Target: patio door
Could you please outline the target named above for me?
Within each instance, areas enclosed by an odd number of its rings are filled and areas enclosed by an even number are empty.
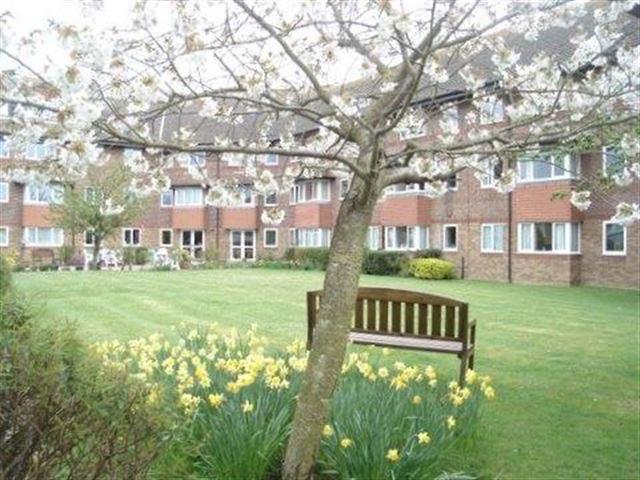
[[[188,251],[193,258],[198,258],[198,259],[203,257],[204,243],[204,232],[201,230],[183,230],[181,233],[181,245],[183,249]]]
[[[255,232],[250,230],[232,230],[230,233],[230,256],[231,260],[239,261],[244,260],[251,261],[255,260]]]

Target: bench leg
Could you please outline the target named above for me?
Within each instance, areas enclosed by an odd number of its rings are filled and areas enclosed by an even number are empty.
[[[467,362],[468,358],[466,354],[463,354],[460,359],[461,361],[459,378],[459,382],[460,388],[464,386],[467,367]]]

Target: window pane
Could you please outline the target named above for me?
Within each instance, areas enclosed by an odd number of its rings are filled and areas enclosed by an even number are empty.
[[[492,230],[491,226],[487,225],[482,227],[482,249],[485,250],[493,250],[492,239]]]
[[[454,249],[457,245],[457,228],[453,226],[445,227],[445,248]]]
[[[407,228],[405,227],[396,227],[395,229],[396,235],[395,244],[396,248],[402,249],[406,249],[407,247]]]
[[[504,226],[502,225],[495,225],[494,228],[494,235],[493,240],[494,244],[493,246],[495,251],[503,251],[504,249],[503,243],[504,235]]]
[[[134,229],[133,232],[133,244],[136,245],[140,244],[140,230],[138,229]]]
[[[161,203],[164,206],[171,206],[173,203],[173,192],[172,190],[168,190],[162,194],[162,198]]]
[[[551,171],[552,167],[550,163],[547,163],[552,159],[548,156],[545,156],[543,160],[539,161],[533,161],[533,179],[546,179],[551,178]]]
[[[609,223],[611,224],[606,224],[605,229],[606,245],[605,250],[612,252],[621,252],[625,250],[624,239],[624,226],[620,224],[614,223]]]
[[[247,246],[252,246],[254,245],[253,238],[254,236],[253,231],[245,231],[244,234],[244,245]]]
[[[419,248],[421,249],[425,249],[429,247],[428,236],[428,228],[424,227],[419,227],[420,241]]]
[[[172,231],[170,230],[163,230],[162,232],[161,243],[164,245],[171,245],[172,241]]]
[[[0,245],[7,245],[8,243],[8,235],[7,228],[0,228]]]
[[[566,224],[562,223],[560,224],[554,224],[553,243],[553,249],[556,251],[564,251],[567,249],[566,236]]]
[[[580,248],[580,234],[581,230],[580,223],[571,223],[571,252],[579,252]]]
[[[532,240],[531,242],[532,236],[532,224],[528,223],[524,223],[526,224],[521,224],[520,231],[520,244],[521,250],[527,251],[533,249]]]
[[[534,223],[535,245],[535,251],[551,251],[553,246],[552,243],[552,223]]]

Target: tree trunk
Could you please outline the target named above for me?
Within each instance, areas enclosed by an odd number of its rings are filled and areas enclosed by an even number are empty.
[[[90,268],[92,270],[99,270],[98,261],[101,243],[101,239],[97,237],[94,234],[94,243]]]
[[[306,479],[310,477],[322,436],[322,428],[326,424],[329,404],[343,364],[351,321],[354,311],[366,235],[378,195],[377,187],[367,183],[355,176],[352,186],[340,209],[332,240],[327,270],[325,276],[322,300],[314,333],[312,347],[298,398],[291,436],[286,451],[283,474],[286,480]]]

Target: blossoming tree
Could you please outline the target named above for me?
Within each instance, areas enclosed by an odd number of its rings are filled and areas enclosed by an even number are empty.
[[[190,163],[191,154],[206,154],[215,160],[242,162],[256,192],[266,194],[288,191],[296,179],[328,171],[351,179],[335,225],[314,342],[299,399],[284,466],[285,478],[306,478],[310,475],[330,400],[343,360],[356,295],[366,232],[376,204],[387,186],[405,182],[426,182],[426,194],[436,197],[446,191],[446,178],[462,169],[472,169],[500,192],[510,191],[516,182],[515,158],[536,157],[545,147],[568,150],[615,141],[620,150],[619,180],[622,184],[638,174],[638,74],[633,70],[639,54],[634,37],[633,1],[590,3],[583,1],[493,2],[486,0],[375,1],[277,3],[230,0],[226,2],[137,2],[121,25],[107,27],[88,12],[74,25],[52,22],[49,29],[22,38],[12,34],[10,17],[3,17],[1,54],[3,99],[20,101],[11,144],[19,151],[26,143],[43,138],[57,153],[34,167],[16,166],[14,175],[32,178],[83,176],[88,167],[105,161],[95,141],[106,140],[137,148],[139,153],[127,156],[126,163],[146,180],[132,179],[130,189],[146,191],[167,188],[166,168],[184,164],[208,189],[207,202],[226,206],[238,196],[234,183],[209,177],[206,170]],[[277,178],[257,160],[271,153],[289,159],[289,168]],[[583,183],[571,200],[580,209],[589,208],[591,192],[600,187]],[[461,128],[445,120],[446,108],[470,105]],[[626,222],[639,218],[638,205],[620,204],[615,219]],[[486,128],[478,118],[491,112],[503,103],[505,118]],[[279,223],[285,214],[274,207],[262,216],[265,223]],[[502,166],[501,175],[492,175],[498,161]]]

